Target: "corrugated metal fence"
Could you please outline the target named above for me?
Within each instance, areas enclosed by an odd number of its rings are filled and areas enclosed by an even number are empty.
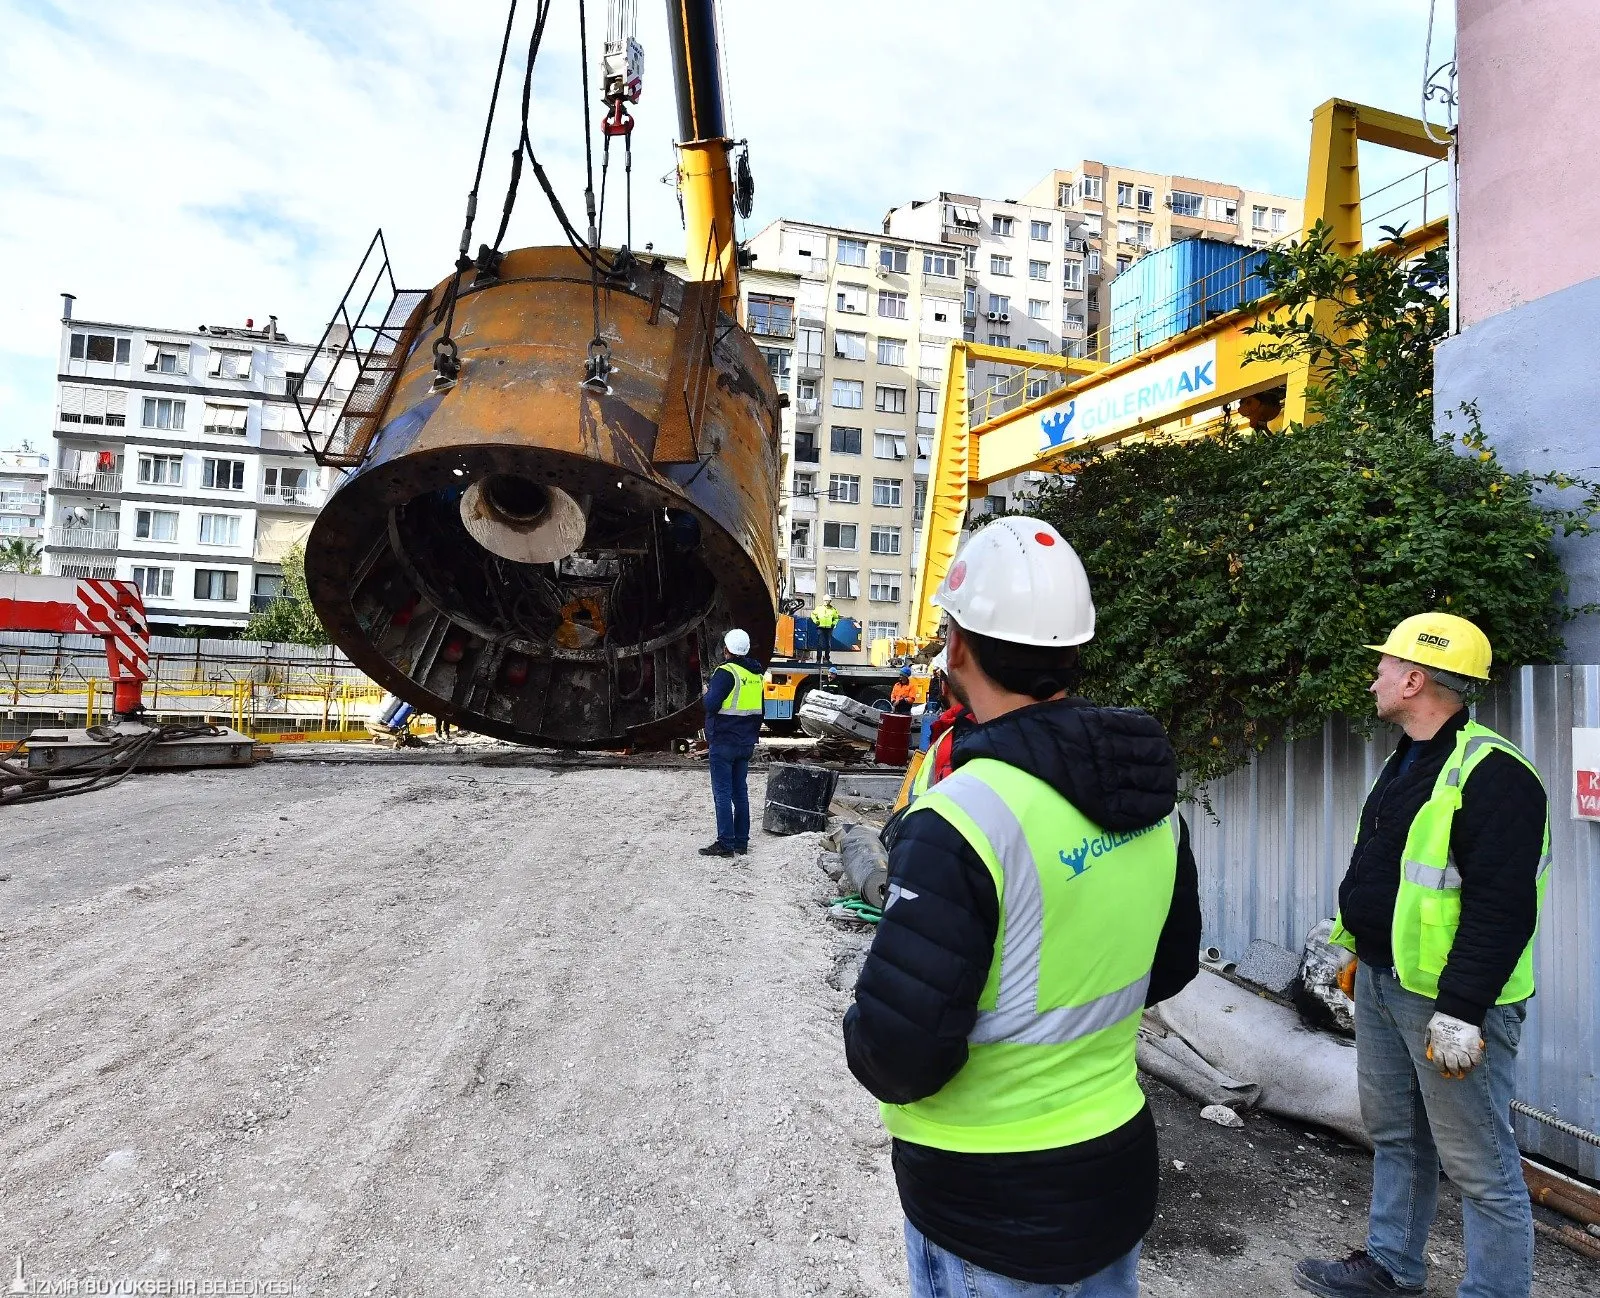
[[[1320,737],[1273,745],[1246,769],[1205,787],[1212,813],[1192,804],[1185,809],[1199,865],[1205,940],[1236,961],[1257,937],[1298,951],[1313,924],[1333,914],[1362,803],[1398,735],[1387,727],[1365,740],[1342,718],[1328,720]],[[1525,667],[1485,697],[1477,709],[1477,719],[1513,740],[1537,766],[1551,795],[1552,870],[1535,950],[1537,986],[1520,1050],[1517,1098],[1590,1131],[1600,1130],[1600,999],[1600,825],[1572,819],[1572,726],[1600,726],[1600,666]],[[1600,1177],[1600,1149],[1518,1116],[1518,1131],[1523,1147]]]

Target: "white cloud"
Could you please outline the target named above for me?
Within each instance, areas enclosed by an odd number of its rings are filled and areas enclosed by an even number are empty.
[[[277,316],[293,338],[318,334],[374,227],[383,225],[403,283],[426,284],[444,276],[454,256],[505,14],[501,3],[421,0],[216,0],[0,0],[0,441],[46,434],[61,291],[75,291],[83,318],[181,326]],[[875,228],[888,206],[946,188],[1004,196],[1086,156],[1296,193],[1303,185],[1310,112],[1332,94],[1415,112],[1425,11],[1386,0],[1350,0],[1334,23],[1321,3],[1149,0],[1138,6],[1053,2],[724,0],[732,127],[749,141],[758,190],[753,229],[780,214]],[[663,5],[644,0],[640,21],[648,74],[635,142],[635,239],[674,252],[682,245],[676,199],[658,179],[673,168],[671,64]],[[534,140],[575,221],[581,221],[582,159],[575,5],[568,0],[553,13],[535,83]],[[490,237],[500,212],[532,1],[523,3],[473,241]],[[508,244],[553,241],[557,230],[530,175],[526,175]],[[591,2],[591,55],[603,26],[604,4]],[[621,158],[613,169],[610,211],[620,213]]]

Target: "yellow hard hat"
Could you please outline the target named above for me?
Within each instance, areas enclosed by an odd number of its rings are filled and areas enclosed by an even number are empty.
[[[1364,647],[1427,667],[1431,667],[1469,678],[1487,681],[1492,658],[1491,644],[1484,633],[1470,620],[1447,613],[1432,612],[1414,615],[1403,620],[1390,633],[1384,644]]]

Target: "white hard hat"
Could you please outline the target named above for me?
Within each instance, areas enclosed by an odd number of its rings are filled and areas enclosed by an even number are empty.
[[[1024,516],[1007,516],[985,526],[962,548],[931,602],[945,610],[962,629],[1007,642],[1038,646],[1073,646],[1089,641],[1094,635],[1095,613],[1087,575],[1077,554],[1050,523]]]
[[[737,627],[725,633],[723,644],[729,653],[736,656],[744,656],[750,652],[751,644],[750,638],[747,632]]]

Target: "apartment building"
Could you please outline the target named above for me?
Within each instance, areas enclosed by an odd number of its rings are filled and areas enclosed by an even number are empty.
[[[33,451],[25,441],[21,450],[14,452],[0,452],[0,544],[13,540],[42,541],[44,533],[44,502],[49,469],[49,459],[47,455]]]
[[[1107,284],[1141,256],[1186,238],[1203,237],[1257,247],[1300,233],[1303,201],[1249,190],[1227,183],[1151,172],[1085,159],[1076,170],[1054,170],[1023,195],[1023,201],[1036,207],[1052,206],[1064,221],[1071,220],[1083,245],[1087,344],[1079,354],[1094,356],[1102,350],[1100,328],[1110,320]]]
[[[70,294],[65,300],[59,352],[53,464],[47,495],[45,570],[53,575],[128,578],[141,587],[151,623],[159,628],[196,627],[237,630],[281,589],[283,553],[305,537],[332,484],[329,470],[319,469],[306,450],[293,397],[304,380],[315,348],[287,341],[272,318],[267,327],[204,326],[194,331],[74,319]]]
[[[758,265],[797,277],[792,378],[793,440],[785,465],[785,593],[814,606],[824,592],[832,595],[842,613],[861,622],[864,641],[899,636],[908,628],[914,561],[949,343],[961,334],[966,261],[961,249],[933,241],[779,219],[749,240]]]

